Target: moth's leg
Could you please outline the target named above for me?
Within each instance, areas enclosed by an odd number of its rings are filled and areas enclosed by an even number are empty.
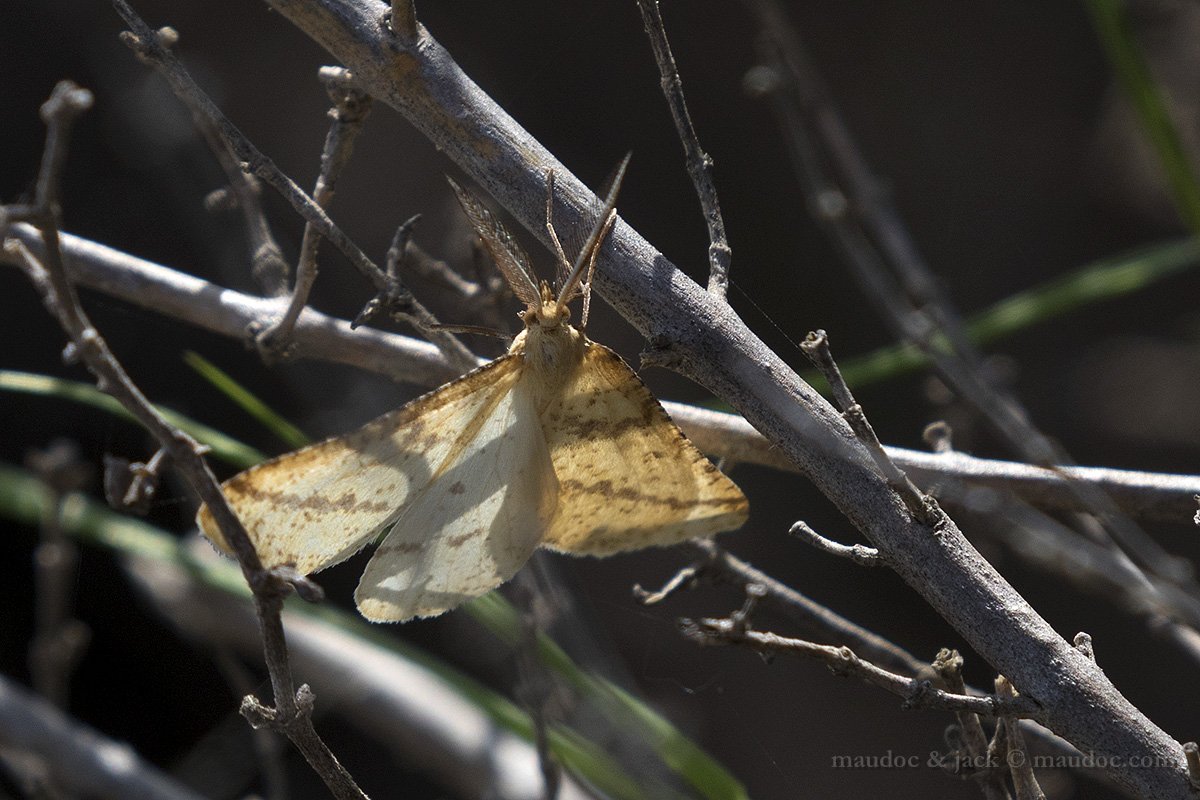
[[[554,171],[550,168],[547,172],[547,189],[545,219],[546,229],[555,249],[559,264],[558,270],[560,282],[571,272],[571,262],[567,259],[553,224]]]
[[[615,207],[609,214],[590,254],[586,280],[581,287],[581,292],[583,296],[583,305],[580,329],[585,331],[589,315],[592,280],[595,269],[598,252],[614,223],[617,215]]]

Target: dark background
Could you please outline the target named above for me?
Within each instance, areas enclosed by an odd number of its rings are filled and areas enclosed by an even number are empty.
[[[958,308],[967,314],[1096,259],[1182,233],[1138,132],[1110,85],[1109,70],[1082,5],[1074,2],[842,2],[789,3],[789,11],[848,124]],[[945,714],[902,711],[895,697],[833,676],[819,664],[782,658],[769,665],[747,651],[695,648],[675,634],[675,616],[726,613],[739,602],[731,592],[705,588],[649,610],[630,600],[631,583],[658,584],[685,562],[680,552],[647,552],[600,561],[552,560],[559,579],[578,589],[582,616],[559,627],[613,655],[618,674],[727,765],[757,797],[978,796],[978,789],[930,770],[843,772],[828,767],[833,755],[925,754],[940,747]],[[254,291],[238,218],[203,211],[202,198],[223,179],[179,104],[115,38],[122,25],[106,3],[3,3],[0,198],[10,203],[32,187],[44,132],[36,111],[58,80],[68,77],[96,92],[96,107],[77,125],[63,197],[66,230],[242,291]],[[464,2],[418,4],[422,22],[475,80],[581,179],[597,185],[627,149],[635,153],[619,204],[622,216],[691,276],[704,280],[706,235],[634,3]],[[674,1],[663,9],[697,131],[712,158],[733,254],[732,305],[789,363],[806,366],[792,343],[823,327],[842,357],[868,352],[892,339],[809,217],[769,107],[742,92],[742,77],[754,63],[754,25],[738,4]],[[1084,464],[1191,472],[1200,454],[1198,276],[1190,273],[1039,326],[991,347],[1039,426]],[[205,654],[182,642],[141,602],[108,553],[84,550],[76,612],[93,629],[93,642],[74,679],[71,712],[169,769],[210,725],[231,714],[236,702]],[[181,352],[194,349],[226,369],[313,436],[342,432],[422,390],[340,367],[309,363],[264,368],[242,345],[90,292],[86,308],[148,396],[274,453],[284,449],[181,363]],[[182,35],[177,51],[204,88],[255,143],[303,186],[312,186],[326,126],[327,100],[314,74],[330,57],[262,3],[140,1],[136,7],[152,25],[172,24]],[[830,505],[799,477],[743,466],[733,473],[752,501],[750,525],[723,540],[734,553],[926,658],[945,645],[965,650],[970,682],[990,686],[992,672],[896,577],[825,557],[784,535],[797,517],[846,542],[857,536]],[[421,246],[459,265],[468,264],[470,240],[441,175],[455,168],[395,113],[378,103],[341,185],[332,215],[369,254],[380,258],[397,223],[419,212]],[[1103,668],[1128,697],[1173,736],[1195,739],[1195,704],[1179,701],[1188,662],[1107,599],[1077,592],[991,548],[986,553],[1064,637],[1088,630]],[[0,395],[3,459],[13,463],[59,436],[76,440],[93,464],[109,452],[137,460],[151,453],[143,433],[97,412],[28,396]],[[956,420],[956,446],[982,455],[1012,457],[916,376],[861,390],[859,398],[885,442],[917,447],[924,424],[947,415]],[[1,367],[87,379],[84,370],[61,363],[62,336],[18,271],[0,268]],[[1185,141],[1194,141],[1198,97],[1193,3],[1137,4],[1138,28],[1179,109]],[[1,540],[0,670],[26,682],[25,649],[32,629],[29,578],[35,530],[8,526]],[[460,614],[394,629],[507,690],[512,659],[476,653],[488,637]],[[372,796],[440,796],[376,746],[367,747],[329,720],[332,744]],[[340,258],[326,255],[313,305],[352,317],[370,289]],[[636,362],[640,338],[600,302],[589,333]],[[648,370],[644,378],[661,397],[707,403],[703,390],[664,370]],[[266,203],[287,258],[295,260],[302,225],[269,191]],[[1184,521],[1150,528],[1167,549],[1195,558],[1195,528]],[[155,505],[152,521],[185,532],[194,508],[183,493]],[[334,603],[347,604],[360,558],[321,577]],[[292,796],[324,796],[301,764]],[[444,320],[460,321],[429,286],[422,295]],[[1058,797],[1071,796],[1072,778],[1058,776]],[[766,618],[759,624],[788,633],[787,623]],[[1086,781],[1077,790],[1108,796]]]

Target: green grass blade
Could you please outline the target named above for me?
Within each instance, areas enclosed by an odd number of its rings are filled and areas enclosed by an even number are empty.
[[[1128,294],[1200,264],[1200,240],[1189,237],[1162,244],[1157,244],[1090,264],[1058,279],[1008,297],[969,319],[967,325],[968,336],[976,344],[983,345],[1039,323],[1096,303]],[[926,366],[929,360],[914,345],[900,345],[880,349],[861,357],[840,361],[839,366],[848,384],[856,388],[900,376]],[[818,387],[824,386],[819,377],[805,374],[805,378]]]
[[[1143,129],[1155,151],[1166,175],[1177,208],[1184,221],[1193,232],[1200,234],[1200,185],[1197,181],[1197,174],[1171,117],[1164,92],[1155,81],[1142,51],[1130,27],[1127,12],[1129,3],[1124,0],[1087,0],[1087,5],[1100,40],[1114,69],[1133,105]]]
[[[9,391],[59,399],[90,406],[136,424],[135,418],[112,397],[100,391],[93,384],[12,370],[0,370],[0,391]],[[182,430],[210,448],[213,455],[234,466],[244,468],[262,462],[266,457],[262,452],[216,430],[170,409],[156,405],[156,408],[170,424]]]
[[[306,434],[268,406],[261,400],[214,364],[193,351],[184,352],[184,362],[222,393],[285,443],[291,449],[298,449],[312,441]]]

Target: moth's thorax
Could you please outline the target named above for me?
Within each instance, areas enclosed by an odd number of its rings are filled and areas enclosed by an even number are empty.
[[[582,362],[586,337],[566,320],[565,315],[551,317],[552,325],[542,324],[540,315],[534,316],[527,313],[525,317],[526,327],[514,340],[510,348],[509,353],[523,353],[525,368],[538,385],[550,392],[571,378]]]

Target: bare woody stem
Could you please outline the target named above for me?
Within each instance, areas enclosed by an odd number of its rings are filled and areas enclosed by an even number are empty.
[[[1015,462],[979,458],[955,451],[931,453],[885,445],[886,451],[899,467],[923,485],[960,481],[1013,494],[1042,509],[1083,510],[1067,481],[1094,483],[1118,501],[1125,512],[1147,520],[1178,521],[1192,517],[1200,490],[1200,476],[1156,473],[1094,467],[1064,467],[1057,471]],[[73,282],[226,336],[241,337],[247,327],[269,325],[278,315],[278,304],[187,275],[73,235],[60,233],[59,241],[71,265]],[[296,357],[349,365],[402,381],[432,388],[461,374],[432,345],[414,338],[369,328],[351,331],[349,323],[306,308],[297,322],[293,343]],[[797,472],[797,465],[739,416],[667,401],[663,405],[701,450],[736,463],[749,463]],[[40,257],[44,250],[38,230],[19,223],[8,234],[21,240]]]
[[[708,291],[723,300],[727,292],[732,254],[726,234],[713,176],[713,160],[701,147],[689,114],[683,92],[682,83],[667,37],[659,6],[658,0],[638,0],[638,6],[660,73],[661,88],[669,106],[679,139],[685,151],[687,169],[698,196],[710,239]]]
[[[347,83],[347,71],[337,68],[324,68],[320,74],[334,105],[330,112],[332,119],[321,158],[321,167],[313,193],[313,201],[323,209],[327,209],[334,198],[337,180],[352,154],[354,144],[371,109],[371,98]],[[317,276],[317,258],[321,235],[312,222],[307,222],[303,234],[294,283],[286,309],[279,320],[255,337],[262,350],[280,355],[287,346],[296,322],[305,306]]]
[[[814,658],[826,662],[835,673],[855,676],[905,699],[906,707],[933,709],[956,712],[968,712],[988,718],[1040,719],[1041,711],[1037,704],[1022,698],[954,694],[934,687],[927,681],[919,680],[886,670],[860,658],[849,647],[824,645],[743,628],[736,620],[706,618],[698,620],[681,620],[680,625],[689,638],[706,645],[741,644],[764,653],[784,653]]]
[[[925,524],[935,527],[940,523],[942,515],[934,503],[917,488],[903,471],[896,466],[878,438],[860,405],[856,402],[837,365],[833,358],[826,333],[822,331],[810,332],[800,347],[829,383],[835,400],[851,429],[863,444],[889,484],[913,514]]]
[[[48,308],[68,337],[67,355],[82,362],[95,375],[99,387],[119,401],[151,433],[210,510],[236,557],[252,590],[259,615],[266,656],[279,717],[289,724],[283,727],[339,799],[365,798],[316,734],[309,717],[297,707],[279,611],[283,596],[289,591],[287,583],[275,572],[264,569],[243,527],[228,506],[216,480],[202,456],[202,448],[191,437],[169,424],[134,384],[82,309],[62,256],[58,238],[59,210],[58,192],[70,122],[92,104],[92,93],[65,82],[59,84],[41,110],[49,129],[34,207],[18,209],[21,215],[40,225],[45,257],[39,260],[18,240],[6,239],[4,249],[18,259]],[[5,234],[14,214],[11,208],[0,214]],[[296,576],[292,581],[303,585],[307,580]]]
[[[1124,698],[1098,667],[1065,642],[971,545],[949,518],[935,531],[909,513],[840,416],[749,330],[723,302],[681,277],[672,264],[620,219],[600,255],[595,289],[651,341],[669,344],[682,371],[731,404],[804,472],[872,542],[893,569],[963,636],[974,649],[1028,698],[1041,702],[1045,724],[1083,750],[1122,757],[1145,756],[1167,766],[1152,771],[1114,765],[1110,772],[1115,781],[1141,796],[1192,800],[1181,746]],[[556,219],[585,227],[596,200],[571,173],[490,99],[461,71],[447,52],[418,25],[418,41],[406,46],[380,24],[388,7],[371,0],[268,0],[269,5],[310,35],[351,70],[375,98],[395,107],[534,234],[543,238],[544,175],[549,167],[555,171],[557,191]]]

